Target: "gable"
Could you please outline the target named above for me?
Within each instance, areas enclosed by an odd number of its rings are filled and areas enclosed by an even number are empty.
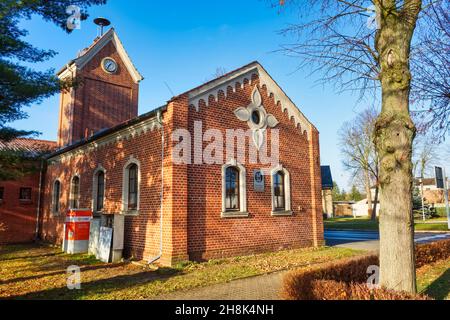
[[[267,96],[273,95],[276,103],[281,106],[283,112],[287,111],[289,118],[293,118],[295,122],[295,126],[300,126],[303,131],[307,131],[309,137],[312,130],[313,126],[310,122],[261,65],[257,62],[254,62],[241,68],[231,72],[221,77],[207,83],[188,92],[190,107],[194,108],[196,112],[200,112],[200,105],[202,101],[208,106],[211,97],[214,101],[218,101],[219,93],[224,93],[226,98],[229,86],[236,92],[236,88],[235,84],[238,83],[242,86],[247,82],[252,84],[255,74],[259,79],[260,86],[265,86],[267,89]]]
[[[112,43],[116,49],[118,54],[130,75],[135,83],[137,83],[143,80],[143,77],[136,68],[132,62],[117,34],[113,28],[112,28],[100,38],[95,41],[89,48],[85,49],[82,55],[69,63],[66,67],[59,72],[58,75],[60,78],[64,78],[68,72],[76,71],[73,69],[82,69],[104,48],[109,44]]]

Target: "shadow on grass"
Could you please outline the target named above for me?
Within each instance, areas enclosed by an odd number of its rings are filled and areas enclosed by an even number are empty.
[[[446,299],[450,292],[450,269],[447,269],[443,274],[430,285],[425,289],[424,293],[437,300],[442,300]]]
[[[107,294],[111,292],[128,288],[131,288],[138,285],[148,284],[157,281],[163,281],[180,274],[183,274],[181,270],[166,268],[155,271],[144,271],[136,274],[115,276],[110,278],[86,282],[82,282],[80,290],[70,290],[66,287],[53,288],[30,293],[23,295],[10,296],[8,299],[17,300],[74,300],[86,298],[87,296],[98,295],[101,300],[101,294]]]
[[[51,253],[35,255],[20,256],[8,258],[5,258],[1,257],[0,259],[3,261],[12,261],[25,260],[43,258],[47,258],[52,257],[61,256],[65,253],[60,252],[62,253]]]
[[[39,249],[48,249],[48,248],[40,246],[39,244],[31,243],[27,244],[9,245],[4,245],[0,246],[0,257],[4,256],[8,256],[13,254],[15,255],[19,255],[19,256],[25,252],[32,250]]]
[[[0,285],[4,285],[16,283],[24,281],[35,280],[42,279],[43,278],[66,274],[67,270],[58,270],[60,271],[51,272],[32,276],[15,278],[7,280],[4,281],[0,280]],[[118,267],[123,266],[126,264],[124,263],[120,263],[122,264],[106,265],[106,264],[94,266],[89,266],[81,267],[81,271],[83,272],[88,271],[93,271],[103,269],[110,269]]]

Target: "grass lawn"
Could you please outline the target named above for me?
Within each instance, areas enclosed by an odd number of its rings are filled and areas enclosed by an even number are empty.
[[[379,227],[378,225],[378,221],[373,221],[367,218],[334,218],[330,219],[324,220],[325,229],[356,230],[370,230],[377,231]]]
[[[367,218],[334,218],[330,219],[324,220],[324,225],[325,229],[334,230],[357,230],[378,231],[379,227],[378,221],[373,221]],[[428,220],[428,223],[418,220],[415,221],[415,229],[419,231],[449,231],[448,228],[447,221],[442,219],[435,220]],[[440,222],[442,223],[435,223]]]
[[[293,250],[218,260],[214,260],[204,263],[188,263],[172,268],[150,268],[127,263],[107,265],[97,261],[93,258],[86,255],[77,255],[71,256],[61,253],[59,248],[32,246],[5,246],[0,248],[0,299],[8,298],[13,299],[150,299],[160,295],[180,290],[226,282],[232,280],[252,276],[344,258],[353,256],[363,253],[358,251],[341,248],[329,248]],[[68,290],[66,286],[66,268],[72,265],[81,267],[82,286],[80,290]]]
[[[440,261],[433,264],[425,266],[417,270],[418,292],[426,294],[438,300],[450,300],[450,259]]]

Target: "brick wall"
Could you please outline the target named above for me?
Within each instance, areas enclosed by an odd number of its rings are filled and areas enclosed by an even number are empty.
[[[272,96],[268,97],[267,89],[263,86],[261,93],[266,111],[274,115],[280,123],[276,129],[280,129],[280,162],[291,174],[291,198],[293,215],[286,217],[272,217],[271,188],[271,177],[265,177],[265,193],[257,193],[253,191],[253,169],[261,169],[261,165],[244,164],[247,175],[247,198],[249,218],[221,218],[222,205],[221,192],[222,188],[221,175],[222,165],[191,165],[188,169],[188,251],[191,259],[203,259],[287,248],[307,247],[321,244],[323,240],[321,201],[320,157],[317,130],[314,129],[312,139],[307,141],[306,128],[297,128],[294,123],[275,101]],[[225,137],[226,129],[248,129],[247,123],[240,122],[233,113],[239,107],[245,107],[251,102],[250,97],[255,83],[260,84],[256,78],[251,85],[246,81],[243,88],[236,83],[236,93],[229,87],[226,99],[224,94],[220,95],[217,102],[211,99],[207,108],[203,103],[198,113],[191,107],[189,114],[189,126],[192,137],[194,133],[194,121],[203,121],[204,130],[211,128],[220,129]],[[248,160],[248,143],[245,151]],[[268,144],[271,145],[270,134]],[[315,179],[310,179],[313,174]],[[226,163],[230,159],[224,159]]]
[[[161,173],[161,134],[159,130],[154,130],[129,139],[109,144],[98,149],[68,158],[48,166],[45,180],[41,236],[44,240],[60,244],[63,238],[63,226],[69,203],[70,182],[72,177],[77,174],[80,178],[81,195],[80,208],[92,208],[93,181],[94,173],[100,166],[105,169],[105,206],[104,213],[109,214],[120,214],[122,210],[122,190],[123,170],[130,157],[138,160],[140,164],[141,179],[140,188],[140,214],[136,216],[127,216],[125,220],[125,255],[132,256],[142,259],[157,255],[159,250],[159,240]],[[61,183],[61,208],[59,217],[52,214],[52,193],[53,183],[58,178]]]
[[[60,146],[65,146],[85,138],[86,134],[90,135],[106,128],[110,128],[114,126],[137,116],[138,112],[138,94],[139,86],[133,80],[125,65],[112,42],[109,42],[106,46],[101,49],[81,70],[77,70],[77,76],[81,81],[80,86],[67,92],[63,92],[61,96],[60,107],[60,118],[58,140]],[[117,72],[113,74],[106,73],[102,68],[102,60],[107,57],[111,57],[117,62],[118,66]]]
[[[37,210],[39,183],[39,173],[35,173],[24,177],[16,181],[0,181],[0,188],[4,188],[3,200],[0,200],[0,244],[8,244],[25,243],[33,241],[35,237]],[[20,201],[19,195],[21,187],[32,188],[32,194],[31,201]]]

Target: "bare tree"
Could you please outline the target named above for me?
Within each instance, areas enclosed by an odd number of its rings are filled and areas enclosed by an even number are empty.
[[[214,73],[209,77],[205,79],[205,82],[210,82],[208,81],[214,80],[223,76],[227,74],[227,72],[226,68],[222,67],[217,67]]]
[[[344,167],[353,173],[354,178],[361,177],[367,195],[368,209],[369,207],[368,215],[372,220],[376,220],[376,214],[378,198],[378,184],[379,162],[378,155],[374,144],[375,124],[378,114],[374,108],[368,108],[357,115],[356,118],[344,124],[339,132],[339,135]],[[372,186],[376,185],[376,192],[374,202],[372,196]]]
[[[414,170],[413,170],[415,177],[424,178],[430,166],[438,162],[440,158],[438,152],[438,145],[434,139],[434,137],[429,135],[419,135],[414,142],[413,162]]]
[[[417,42],[413,48],[411,62],[412,72],[414,76],[412,83],[412,99],[416,107],[414,112],[419,122],[418,128],[421,132],[425,132],[432,128],[435,136],[441,140],[450,133],[450,2],[443,1],[433,5],[424,13],[424,17],[419,23],[420,34]]]
[[[379,174],[381,210],[380,227],[380,281],[382,286],[392,289],[416,293],[414,230],[412,210],[413,167],[412,162],[412,145],[416,132],[416,127],[411,118],[410,108],[411,86],[411,58],[413,38],[416,33],[417,21],[427,13],[439,0],[283,0],[276,3],[299,9],[302,23],[288,27],[284,32],[297,35],[296,43],[282,47],[286,53],[300,58],[300,67],[313,67],[312,72],[321,72],[323,82],[336,84],[342,89],[360,90],[363,95],[371,89],[381,89],[382,110],[375,124],[375,142],[380,161],[380,170]]]

